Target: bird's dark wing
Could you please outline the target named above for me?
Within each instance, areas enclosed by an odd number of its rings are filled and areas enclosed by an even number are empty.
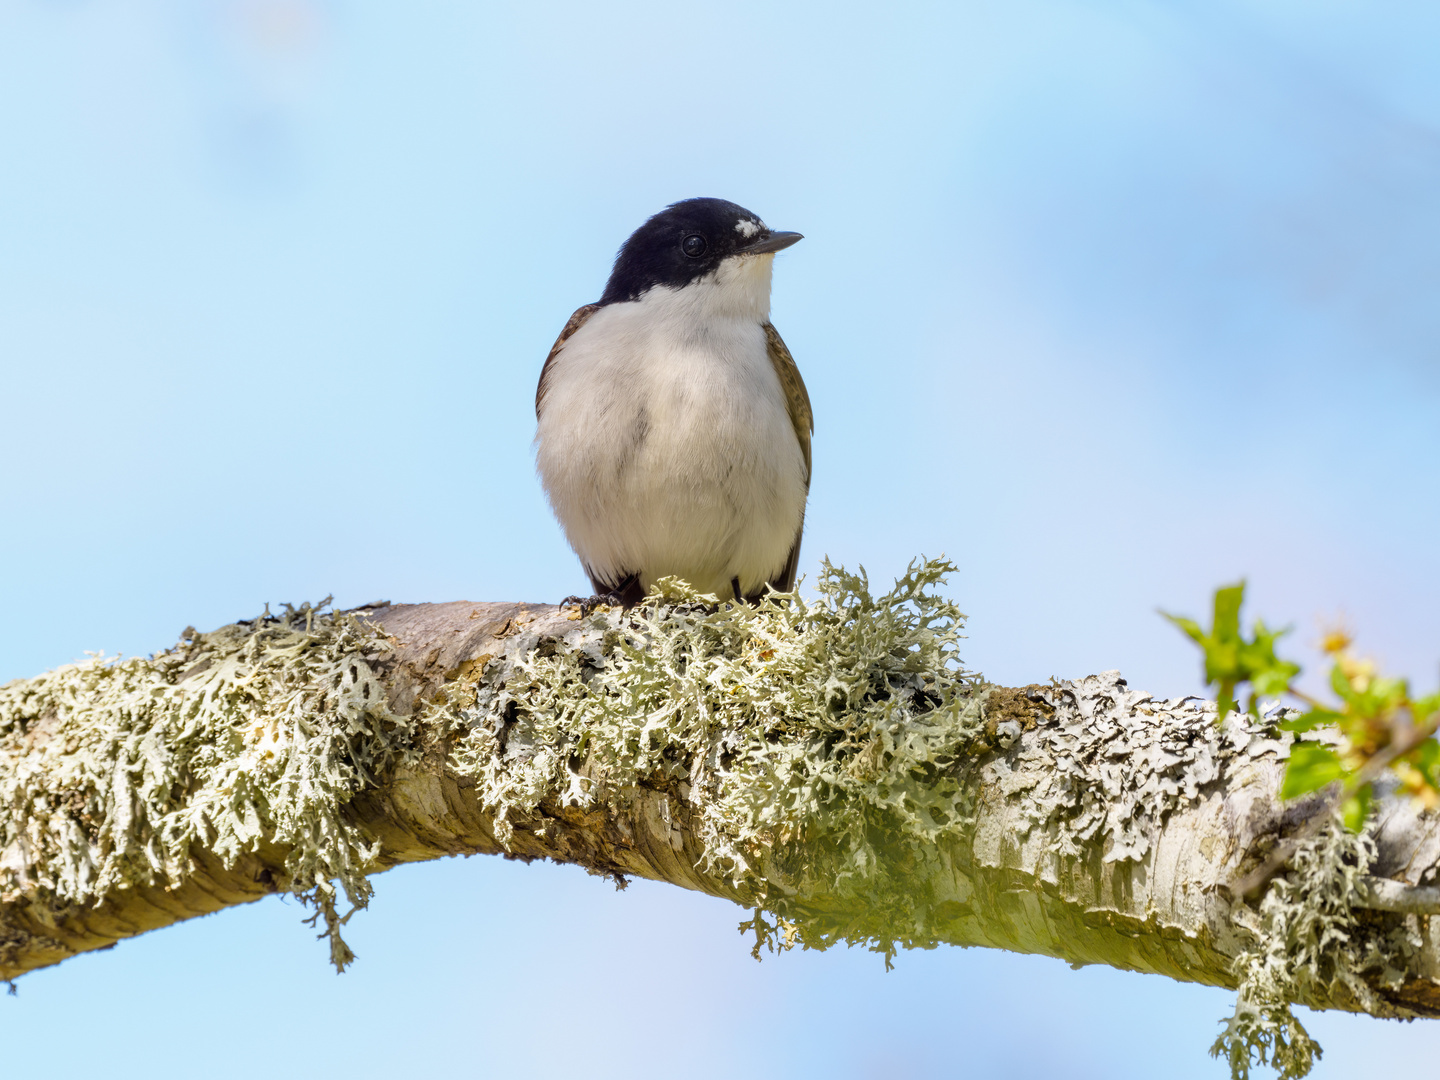
[[[811,473],[811,442],[813,430],[813,414],[807,390],[793,357],[776,329],[768,321],[764,326],[768,354],[786,397],[788,412],[802,451],[805,469],[805,483],[808,492]],[[794,587],[804,523],[802,518],[792,547],[781,573],[769,582],[770,586],[778,591],[790,591]]]
[[[542,410],[546,389],[547,377],[550,372],[552,363],[563,346],[585,323],[599,308],[600,304],[588,304],[576,310],[567,322],[551,349],[544,364],[537,387],[535,403],[537,420]]]

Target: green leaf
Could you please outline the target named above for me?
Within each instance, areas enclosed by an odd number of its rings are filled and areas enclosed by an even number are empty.
[[[1269,630],[1262,620],[1256,620],[1254,641],[1246,644],[1241,649],[1240,660],[1242,667],[1246,669],[1257,694],[1274,697],[1286,692],[1292,679],[1300,673],[1300,666],[1292,662],[1280,660],[1274,653],[1275,642],[1289,632],[1288,628],[1275,631]]]
[[[1422,724],[1440,709],[1440,691],[1414,700],[1411,705],[1412,717],[1417,725]]]
[[[1214,598],[1214,615],[1213,634],[1217,639],[1238,638],[1240,633],[1239,611],[1243,602],[1245,583],[1244,579],[1235,585],[1217,589]]]
[[[1342,816],[1345,826],[1350,832],[1358,834],[1362,829],[1371,807],[1372,799],[1372,784],[1366,784],[1345,799],[1342,805]]]
[[[1360,694],[1358,699],[1362,714],[1368,717],[1376,717],[1383,716],[1403,706],[1408,700],[1408,680],[1401,678],[1376,676],[1371,679],[1364,692]]]
[[[1315,742],[1296,742],[1291,749],[1281,793],[1282,799],[1292,799],[1320,789],[1343,777],[1345,770],[1337,753],[1326,745]]]
[[[1315,708],[1298,717],[1283,721],[1277,725],[1280,729],[1300,733],[1307,732],[1321,726],[1337,725],[1343,718],[1341,714],[1321,708]]]
[[[1194,620],[1186,617],[1174,615],[1162,610],[1158,612],[1165,618],[1170,621],[1195,641],[1204,642],[1205,634],[1203,628]]]
[[[1240,611],[1244,597],[1245,581],[1217,589],[1214,598],[1214,623],[1208,633],[1194,620],[1161,612],[1166,617],[1200,646],[1204,655],[1204,670],[1206,682],[1217,686],[1218,717],[1222,718],[1236,707],[1235,691],[1242,683],[1252,683],[1249,711],[1258,715],[1258,697],[1263,696],[1275,697],[1287,692],[1291,681],[1300,673],[1300,666],[1275,656],[1274,644],[1287,630],[1272,631],[1261,621],[1256,621],[1253,640],[1246,640],[1241,630]]]
[[[1427,784],[1433,789],[1440,790],[1440,742],[1432,738],[1422,743],[1412,754],[1410,759],[1415,766],[1423,775]]]
[[[1345,675],[1338,663],[1332,667],[1330,677],[1331,688],[1342,700],[1353,703],[1357,695],[1349,680]]]
[[[1299,665],[1287,662],[1278,662],[1273,666],[1255,671],[1251,679],[1257,694],[1266,697],[1277,697],[1288,692],[1291,681],[1301,672]]]

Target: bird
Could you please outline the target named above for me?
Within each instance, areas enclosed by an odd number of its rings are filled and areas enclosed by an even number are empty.
[[[596,593],[593,599],[631,608],[659,578],[674,576],[723,601],[756,603],[769,590],[787,592],[794,588],[811,474],[813,410],[796,362],[769,318],[774,255],[803,239],[799,232],[773,231],[752,211],[719,198],[691,198],[671,204],[645,221],[621,246],[600,300],[575,310],[545,359],[536,393],[535,466],[551,507]]]

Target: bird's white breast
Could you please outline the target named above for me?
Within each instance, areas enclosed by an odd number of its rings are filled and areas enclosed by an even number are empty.
[[[745,593],[757,591],[781,570],[800,529],[806,495],[805,465],[780,383],[768,355],[763,326],[768,317],[771,256],[727,260],[717,274],[679,289],[657,285],[636,301],[602,306],[568,341],[551,364],[537,435],[537,467],[552,505],[573,547],[591,573],[612,584],[626,573],[640,573],[644,587],[663,575],[681,576],[702,590],[727,597],[737,576]]]

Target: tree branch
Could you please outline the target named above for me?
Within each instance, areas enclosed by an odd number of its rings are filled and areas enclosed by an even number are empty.
[[[725,616],[685,603],[644,616],[502,603],[396,605],[333,621],[350,637],[321,639],[314,611],[222,628],[148,660],[68,669],[0,690],[0,980],[200,914],[290,889],[326,907],[336,879],[353,892],[368,875],[398,864],[463,853],[554,859],[618,878],[648,877],[764,909],[751,923],[760,946],[861,941],[887,953],[897,946],[980,945],[1235,987],[1234,959],[1253,943],[1257,917],[1225,888],[1309,820],[1311,806],[1277,801],[1288,737],[1236,713],[1217,726],[1212,704],[1131,692],[1116,672],[1032,688],[992,687],[918,660],[938,631],[923,626],[864,661],[881,674],[864,683],[839,637],[818,652],[835,666],[797,706],[805,664],[775,670],[804,618],[779,605]],[[1421,945],[1387,955],[1392,971],[1366,976],[1376,995],[1363,1001],[1341,982],[1311,982],[1295,997],[1304,1004],[1399,1016],[1440,1016],[1440,955],[1429,929],[1440,865],[1440,823],[1381,793],[1369,880],[1352,890],[1362,923],[1381,936],[1407,932]],[[650,703],[654,721],[615,704],[624,687],[654,674],[636,665],[667,652],[672,626],[691,634]],[[93,706],[125,669],[126,694],[167,701],[164,724],[136,706]],[[300,658],[263,666],[286,648],[301,658],[330,649],[301,682],[286,683]],[[689,696],[698,727],[681,739],[667,702]],[[276,716],[332,747],[305,759]],[[720,715],[755,686],[744,726]],[[339,790],[333,821],[306,790]],[[325,829],[365,838],[358,847],[328,846]],[[695,634],[725,639],[701,664]],[[866,597],[829,627],[883,606]],[[594,716],[620,724],[612,745]],[[253,836],[241,828],[246,806],[256,807]],[[197,742],[202,718],[221,719]]]

